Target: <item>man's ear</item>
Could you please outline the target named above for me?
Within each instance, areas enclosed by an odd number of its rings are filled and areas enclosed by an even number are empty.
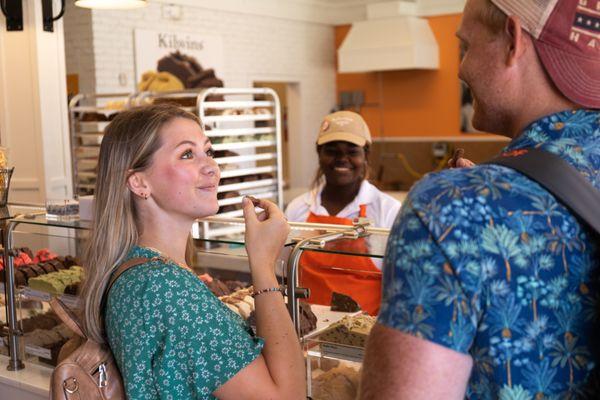
[[[143,172],[132,172],[127,179],[127,185],[130,190],[133,194],[143,198],[149,197],[150,193],[150,188],[144,176]]]
[[[526,36],[523,31],[521,22],[519,16],[509,16],[506,21],[505,28],[505,32],[508,38],[508,52],[506,62],[508,67],[514,66],[525,52],[526,46],[525,42]]]

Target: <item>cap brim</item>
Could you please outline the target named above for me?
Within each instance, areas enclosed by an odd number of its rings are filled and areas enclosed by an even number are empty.
[[[360,147],[364,147],[368,141],[364,138],[360,138],[355,135],[344,132],[331,132],[318,138],[317,145],[321,145],[327,143],[337,141],[342,141],[349,142],[356,145]]]
[[[580,57],[542,41],[535,41],[535,45],[539,56],[546,70],[562,94],[575,103],[587,108],[600,109],[600,63],[597,58],[595,59]]]

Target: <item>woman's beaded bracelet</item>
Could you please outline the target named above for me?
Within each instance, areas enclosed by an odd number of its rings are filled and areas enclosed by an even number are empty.
[[[262,294],[266,293],[275,292],[279,292],[283,294],[282,288],[280,286],[278,287],[272,287],[259,290],[253,293],[252,297],[254,297],[254,298]]]

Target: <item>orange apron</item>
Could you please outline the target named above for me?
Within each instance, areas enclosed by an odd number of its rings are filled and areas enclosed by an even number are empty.
[[[361,307],[365,311],[372,315],[376,315],[379,310],[381,295],[381,271],[377,268],[369,257],[364,257],[305,251],[300,258],[300,286],[310,288],[311,296],[307,299],[309,303],[327,305],[331,303],[332,292],[338,292],[352,297]],[[352,219],[333,216],[314,215],[311,211],[306,222],[345,225],[353,225]],[[348,240],[348,245],[336,246],[337,248],[360,252],[368,253],[368,247],[364,237],[354,240]],[[359,217],[366,218],[366,205],[360,205]]]

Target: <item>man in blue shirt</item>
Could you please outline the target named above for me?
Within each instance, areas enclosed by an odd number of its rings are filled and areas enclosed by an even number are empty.
[[[385,258],[381,312],[367,344],[360,399],[530,399],[599,398],[599,365],[600,247],[597,235],[538,184],[510,169],[492,164],[430,174],[412,189],[392,229]],[[502,134],[513,139],[504,152],[538,148],[559,155],[600,190],[600,0],[468,0],[458,35],[465,54],[460,67],[460,78],[470,86],[474,96],[473,125],[480,130]]]

